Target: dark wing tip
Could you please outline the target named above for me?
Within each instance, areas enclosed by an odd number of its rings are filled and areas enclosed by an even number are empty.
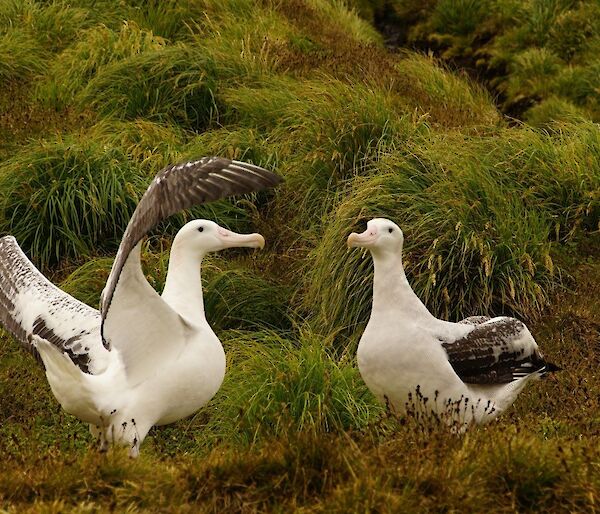
[[[147,193],[154,190],[159,184],[164,193],[163,199],[171,205],[165,207],[170,215],[184,208],[188,208],[194,204],[203,203],[235,195],[255,192],[276,186],[282,182],[283,178],[271,171],[256,165],[239,161],[215,156],[187,160],[167,167],[157,174]],[[173,201],[175,196],[179,196],[184,202]],[[204,194],[194,194],[193,189],[198,193],[202,190]]]
[[[264,178],[267,183],[266,186],[268,187],[272,187],[284,182],[283,177],[273,172],[266,169],[253,164],[243,162],[234,160],[230,161],[235,165],[242,167],[249,171],[257,174]]]
[[[545,373],[562,371],[565,369],[555,364],[550,362],[546,362],[545,364],[544,371]]]

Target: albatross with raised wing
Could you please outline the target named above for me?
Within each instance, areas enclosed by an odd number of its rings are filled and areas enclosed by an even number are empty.
[[[170,423],[192,414],[212,398],[221,385],[225,371],[225,354],[222,346],[205,318],[201,285],[200,262],[207,253],[233,247],[263,248],[265,239],[259,234],[236,234],[208,220],[191,220],[177,234],[172,245],[165,288],[161,297],[148,283],[142,271],[140,256],[141,240],[157,223],[182,209],[235,194],[247,193],[275,186],[282,180],[277,175],[257,166],[216,157],[210,157],[167,167],[157,174],[140,201],[127,227],[102,296],[100,310],[94,309],[70,296],[47,280],[26,257],[12,235],[0,238],[0,321],[22,344],[43,362],[51,389],[64,410],[87,422],[104,450],[110,442],[128,445],[131,457],[138,456],[140,445],[152,426]]]

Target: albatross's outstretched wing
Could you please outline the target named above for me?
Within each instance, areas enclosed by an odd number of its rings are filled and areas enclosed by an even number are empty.
[[[272,187],[280,183],[282,179],[276,174],[254,165],[217,157],[205,157],[201,159],[169,166],[158,173],[141,199],[126,229],[102,296],[101,306],[102,322],[106,319],[122,269],[131,251],[144,236],[159,222],[180,211],[196,205],[216,200],[233,195],[253,192]]]
[[[122,356],[128,377],[133,383],[146,379],[169,354],[177,353],[185,343],[189,328],[185,321],[163,300],[147,281],[142,271],[140,260],[140,242],[146,233],[158,223],[171,215],[189,207],[235,194],[248,193],[274,186],[281,182],[281,178],[275,174],[256,166],[222,158],[212,157],[167,167],[157,175],[141,199],[127,227],[102,296],[101,308],[102,320],[102,340],[106,348],[116,347]]]
[[[103,371],[107,364],[107,353],[101,344],[100,333],[100,312],[77,300],[54,285],[41,274],[24,254],[13,236],[5,236],[0,239],[0,323],[20,341],[22,345],[41,361],[34,344],[36,338],[43,339],[54,345],[69,356],[73,363],[84,372],[94,374]]]
[[[466,335],[452,342],[441,342],[447,354],[449,361],[457,375],[466,383],[477,384],[498,384],[507,383],[536,372],[540,374],[559,369],[555,366],[546,362],[528,329],[523,323],[513,318],[501,317],[478,323],[467,323],[475,325],[474,329]]]

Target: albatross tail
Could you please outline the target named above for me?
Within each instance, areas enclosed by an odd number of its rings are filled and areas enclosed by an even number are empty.
[[[537,372],[541,374],[541,378],[546,378],[550,372],[551,373],[561,371],[565,368],[563,368],[550,362],[545,362],[545,366]]]
[[[52,391],[54,395],[66,412],[73,414],[85,421],[92,422],[97,418],[97,411],[94,407],[93,395],[86,377],[67,355],[51,343],[40,338],[34,338],[33,343],[38,351],[46,370],[46,375]]]
[[[44,364],[47,374],[53,376],[53,378],[63,381],[71,381],[80,382],[80,378],[81,372],[73,363],[69,357],[55,346],[47,341],[37,337],[34,344],[40,355]]]

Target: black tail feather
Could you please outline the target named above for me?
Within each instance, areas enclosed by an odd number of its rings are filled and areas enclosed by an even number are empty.
[[[563,368],[550,362],[546,362],[544,367],[540,370],[542,373],[542,377],[546,377],[549,373],[561,371],[565,368]]]

